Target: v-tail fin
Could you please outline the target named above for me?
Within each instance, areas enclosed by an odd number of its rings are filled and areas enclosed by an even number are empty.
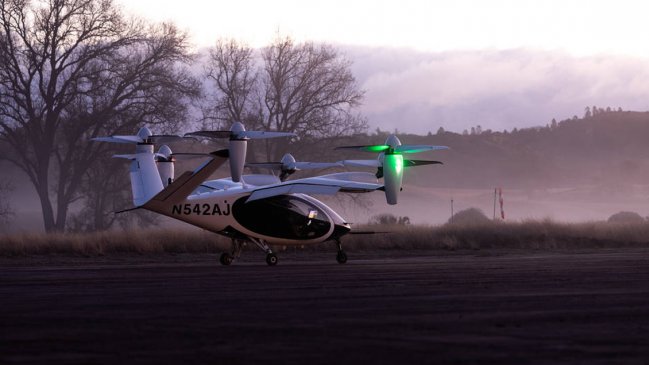
[[[161,213],[169,208],[174,204],[179,202],[185,199],[217,169],[228,159],[229,154],[227,149],[211,152],[210,154],[212,158],[194,171],[188,171],[184,173],[165,188],[160,191],[144,204],[144,208]]]
[[[143,205],[161,191],[163,190],[163,186],[158,169],[156,165],[155,159],[153,154],[148,152],[135,153],[135,159],[131,162],[130,169],[130,175],[133,198],[133,204],[138,207]]]

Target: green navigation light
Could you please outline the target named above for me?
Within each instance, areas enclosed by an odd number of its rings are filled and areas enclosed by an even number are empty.
[[[395,172],[396,170],[397,175],[401,175],[403,168],[403,156],[401,155],[392,155],[393,158],[389,160],[393,165]]]
[[[383,152],[390,148],[390,146],[384,145],[374,145],[372,146],[368,146],[366,147],[366,151],[371,152]]]
[[[397,174],[401,174],[402,173],[403,165],[403,157],[402,155],[398,155],[395,161]]]

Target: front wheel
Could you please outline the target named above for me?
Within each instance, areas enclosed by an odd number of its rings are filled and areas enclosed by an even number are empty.
[[[233,260],[233,256],[228,253],[222,253],[220,257],[220,263],[223,265],[227,266],[231,264]]]
[[[345,252],[343,251],[339,251],[336,257],[337,262],[341,264],[343,264],[347,262],[347,256]]]
[[[267,253],[266,261],[269,266],[275,266],[278,262],[278,257],[273,253],[269,253],[268,255]]]

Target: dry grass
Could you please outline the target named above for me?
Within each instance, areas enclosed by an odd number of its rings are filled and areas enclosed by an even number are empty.
[[[501,223],[489,223],[474,225],[410,226],[369,226],[356,229],[363,230],[377,230],[393,232],[367,235],[353,235],[345,237],[344,243],[346,250],[437,249],[443,250],[486,249],[565,249],[649,247],[649,223],[620,223],[592,222],[572,224],[554,222],[550,220]],[[228,249],[229,239],[204,231],[144,230],[77,234],[25,234],[0,237],[0,257],[17,256],[61,254],[87,256],[96,256],[125,253],[143,254],[180,253],[216,253]],[[331,245],[305,246],[305,250],[332,250]]]
[[[386,248],[421,249],[519,249],[555,249],[649,247],[649,222],[627,224],[600,222],[570,223],[559,223],[549,220],[529,220],[524,222],[490,223],[467,225],[448,224],[434,227],[418,226],[393,227],[394,233],[386,235],[357,236],[350,242],[359,248],[366,249],[371,247]]]

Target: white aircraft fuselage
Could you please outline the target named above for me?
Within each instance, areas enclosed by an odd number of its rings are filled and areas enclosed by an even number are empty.
[[[150,210],[180,220],[207,230],[234,238],[247,236],[263,240],[271,244],[292,245],[314,244],[337,239],[350,231],[350,226],[343,218],[321,201],[305,194],[285,194],[259,200],[247,201],[253,191],[251,187],[195,193],[183,200],[170,205],[162,205],[144,206]]]

